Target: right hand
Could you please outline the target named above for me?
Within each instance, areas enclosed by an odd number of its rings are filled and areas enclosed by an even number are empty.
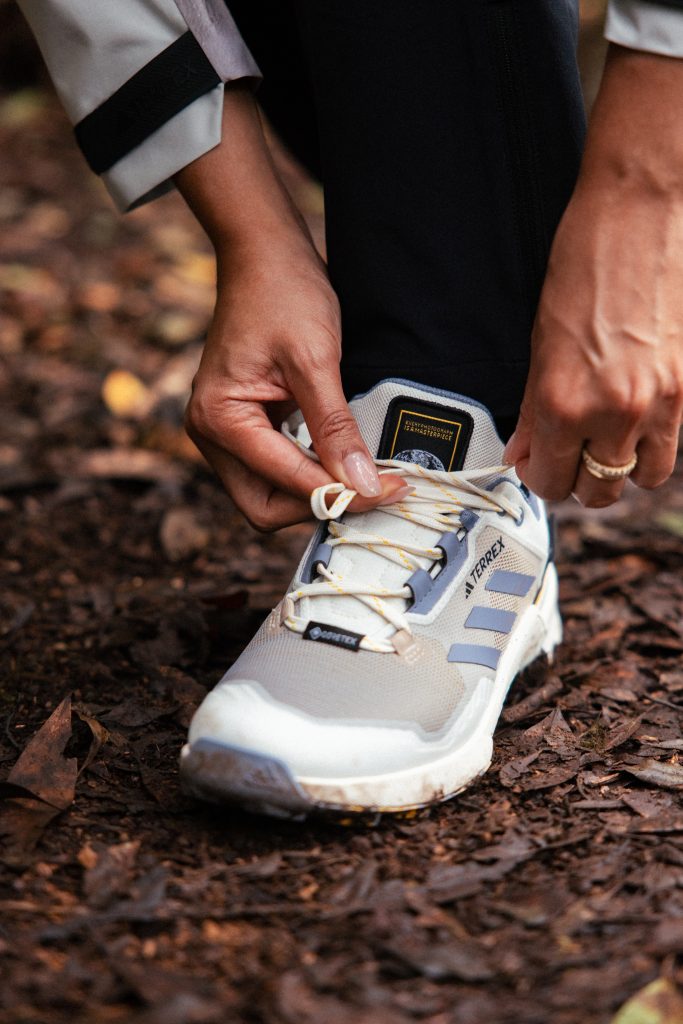
[[[187,431],[220,477],[235,503],[255,528],[266,531],[311,518],[309,499],[314,488],[338,480],[359,493],[349,508],[361,512],[407,490],[401,477],[383,474],[381,481],[344,398],[340,375],[341,334],[338,302],[310,237],[273,165],[252,91],[239,81],[224,90],[222,142],[182,169],[174,179],[215,246],[217,256],[218,294],[214,317],[186,415]],[[282,420],[297,407],[303,411],[320,464],[313,461],[278,431]]]
[[[213,321],[186,414],[187,431],[217,473],[238,508],[256,530],[269,531],[311,518],[309,495],[317,487],[337,479],[360,493],[351,506],[351,511],[364,511],[406,490],[402,478],[386,474],[380,478],[345,399],[340,374],[341,335],[339,305],[320,259],[304,232],[295,232],[281,240],[267,239],[265,246],[218,255],[218,297]],[[279,432],[281,421],[296,407],[302,410],[321,464],[315,463]]]

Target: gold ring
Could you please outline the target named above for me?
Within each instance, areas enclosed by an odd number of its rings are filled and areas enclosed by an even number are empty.
[[[582,458],[587,471],[594,477],[601,480],[612,481],[624,479],[630,475],[636,466],[638,461],[637,453],[634,453],[630,460],[625,464],[618,466],[608,466],[596,460],[584,445],[582,452]]]

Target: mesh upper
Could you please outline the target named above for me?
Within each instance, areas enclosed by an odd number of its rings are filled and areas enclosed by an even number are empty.
[[[420,640],[419,660],[406,660],[394,654],[380,654],[363,650],[352,652],[330,645],[312,642],[278,624],[278,615],[271,615],[227,675],[225,681],[244,679],[256,681],[275,700],[316,717],[328,719],[363,720],[370,723],[395,722],[418,726],[430,734],[442,728],[466,698],[463,674],[457,665],[446,660],[450,643],[464,640],[504,649],[509,636],[491,631],[463,630],[463,624],[473,605],[479,605],[521,611],[533,601],[534,589],[523,599],[486,591],[482,579],[468,600],[464,598],[464,581],[436,620],[431,625],[413,624],[415,636]],[[506,548],[495,561],[496,568],[536,575],[540,568],[540,559],[507,539]],[[499,535],[494,528],[486,528],[476,541],[475,556],[480,558]],[[492,671],[477,666],[475,676],[493,675]]]
[[[444,647],[434,639],[421,642],[419,659],[408,661],[396,655],[376,653],[362,650],[351,652],[334,646],[309,641],[283,627],[272,628],[268,619],[227,675],[226,680],[249,679],[256,681],[273,699],[316,717],[329,719],[362,720],[367,724],[393,722],[408,725],[416,724],[429,733],[438,730],[453,714],[464,698],[463,680],[457,666],[447,662]]]

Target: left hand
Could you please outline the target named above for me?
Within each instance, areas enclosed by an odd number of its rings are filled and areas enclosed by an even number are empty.
[[[584,444],[598,462],[614,466],[625,464],[637,452],[638,463],[630,478],[641,487],[656,487],[670,476],[675,462],[683,405],[683,156],[679,114],[683,97],[683,61],[613,48],[595,111],[578,185],[555,236],[532,339],[531,367],[517,428],[506,449],[506,462],[514,463],[521,479],[539,496],[559,500],[573,493],[585,506],[607,507],[620,497],[625,481],[600,481],[588,473],[580,456]]]

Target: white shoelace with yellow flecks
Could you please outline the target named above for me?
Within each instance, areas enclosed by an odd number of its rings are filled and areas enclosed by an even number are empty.
[[[490,479],[508,470],[507,466],[488,467],[474,471],[450,472],[423,469],[418,465],[391,460],[375,460],[381,475],[388,473],[401,476],[413,490],[411,494],[394,504],[383,506],[378,511],[439,531],[456,533],[464,528],[459,518],[464,510],[505,513],[518,522],[522,510],[501,494],[494,495],[475,483],[476,479]],[[285,596],[280,621],[292,631],[304,633],[309,621],[296,614],[296,606],[302,599],[319,596],[336,596],[355,597],[394,627],[395,633],[388,639],[370,640],[366,635],[360,642],[360,648],[380,653],[403,652],[412,642],[412,632],[406,615],[387,605],[386,598],[412,599],[412,590],[406,585],[396,589],[387,589],[371,583],[356,583],[319,563],[316,569],[318,580],[300,586]],[[406,568],[411,573],[424,567],[418,559],[426,559],[433,565],[446,557],[443,549],[407,543],[360,530],[351,523],[334,521],[344,513],[357,493],[340,482],[334,482],[315,489],[311,496],[311,509],[318,520],[331,520],[325,543],[332,548],[343,545],[364,548]],[[335,499],[328,508],[327,498],[334,495]]]

